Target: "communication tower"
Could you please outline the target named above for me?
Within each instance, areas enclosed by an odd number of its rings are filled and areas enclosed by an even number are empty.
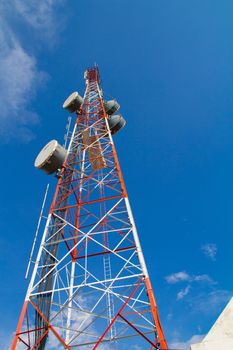
[[[156,303],[129,202],[112,136],[125,125],[125,120],[120,114],[116,114],[120,106],[115,100],[106,101],[103,99],[98,68],[96,66],[85,71],[86,89],[83,99],[77,92],[70,95],[62,106],[71,113],[75,112],[76,118],[67,149],[53,139],[44,147],[35,160],[35,166],[49,174],[55,173],[58,179],[56,188],[47,218],[37,256],[32,251],[30,261],[34,266],[27,292],[12,345],[11,350],[54,350],[69,349],[99,350],[168,349],[160,322]]]

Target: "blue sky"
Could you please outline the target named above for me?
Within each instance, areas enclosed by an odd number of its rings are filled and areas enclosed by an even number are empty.
[[[106,94],[117,98],[121,105],[121,111],[127,121],[127,126],[115,139],[122,169],[159,308],[164,329],[171,347],[187,350],[189,342],[200,339],[209,329],[231,296],[233,288],[231,274],[232,266],[233,196],[233,4],[231,0],[220,1],[210,0],[126,0],[91,0],[87,1],[61,0],[12,0],[10,4],[3,0],[0,5],[0,85],[1,121],[0,130],[2,169],[1,173],[0,256],[0,311],[0,340],[1,348],[8,349],[9,340],[16,326],[28,282],[23,279],[45,188],[48,181],[52,184],[50,194],[51,199],[55,179],[47,177],[33,167],[34,159],[41,147],[53,137],[62,143],[67,117],[61,106],[65,98],[74,90],[84,93],[83,71],[95,62],[99,65],[103,88]]]

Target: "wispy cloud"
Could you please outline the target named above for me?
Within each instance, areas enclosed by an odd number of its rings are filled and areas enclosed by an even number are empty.
[[[171,349],[188,350],[190,350],[190,345],[193,344],[200,342],[204,337],[206,335],[194,335],[187,341],[181,341],[177,339],[174,339],[169,345]]]
[[[0,90],[1,110],[0,119],[1,123],[0,130],[0,134],[5,140],[16,139],[20,139],[24,141],[29,141],[35,136],[29,127],[39,122],[39,116],[32,110],[30,108],[30,103],[35,95],[38,85],[42,83],[45,80],[46,74],[38,70],[36,59],[25,51],[16,37],[13,32],[9,29],[7,25],[2,23],[0,27]]]
[[[211,291],[207,293],[201,293],[198,295],[189,299],[189,301],[190,309],[195,313],[200,313],[206,315],[213,315],[221,312],[223,308],[232,296],[232,291],[217,289]]]
[[[0,331],[0,349],[7,350],[11,350],[12,346],[12,344],[14,337],[14,333],[7,332],[4,330],[2,331]],[[17,350],[25,350],[25,345],[21,342],[19,342],[17,346]]]
[[[169,284],[173,284],[183,281],[188,281],[190,280],[190,276],[184,271],[180,271],[182,272],[177,272],[169,275],[165,277],[165,279]]]
[[[188,283],[195,282],[203,282],[213,284],[217,283],[215,282],[214,282],[212,278],[206,274],[198,275],[191,275],[189,274],[185,271],[181,271],[169,275],[165,277],[166,282],[169,284],[175,284],[181,282],[190,282]]]
[[[201,274],[203,275],[197,275],[191,276],[191,282],[202,282],[212,284],[216,284],[216,283],[210,276],[206,274]]]
[[[79,342],[79,344],[86,343],[86,344],[95,342],[99,338],[99,334],[94,321],[95,319],[94,315],[89,312],[85,312],[85,308],[91,300],[91,297],[84,297],[80,295],[76,298],[73,299],[78,306],[77,310],[73,310],[72,313],[69,327],[70,331],[68,345],[72,347]],[[64,340],[66,336],[64,329],[62,333],[61,329],[66,325],[67,321],[67,311],[65,308],[62,313],[57,313],[52,310],[51,317],[55,322],[59,330],[58,333]],[[53,349],[61,350],[65,348],[54,334],[50,332],[48,337],[47,348],[49,350],[55,350]],[[112,344],[108,343],[104,343],[99,346],[99,350],[113,350]]]
[[[186,287],[185,287],[181,289],[177,292],[176,297],[177,301],[179,301],[185,298],[189,293],[191,289],[191,286],[195,283],[201,283],[204,285],[212,286],[216,285],[216,283],[211,277],[206,274],[198,275],[191,275],[189,274],[185,271],[181,271],[169,275],[165,277],[165,279],[167,283],[172,285],[182,283],[187,283]]]
[[[58,39],[57,38],[57,33],[61,31],[64,23],[64,12],[62,12],[62,16],[58,16],[57,10],[63,3],[64,5],[64,0],[14,0],[14,5],[17,12],[23,19],[29,25],[34,29],[42,32],[44,39],[49,37],[54,40]]]
[[[34,31],[40,33],[41,37],[53,36],[55,38],[60,23],[57,19],[57,6],[63,3],[63,0],[40,0],[39,2],[34,0],[14,0],[10,3],[4,2],[0,4],[1,15],[0,30],[0,100],[1,104],[0,125],[0,134],[2,142],[8,142],[14,139],[19,141],[28,142],[34,138],[33,126],[39,123],[39,117],[32,107],[32,103],[40,87],[46,84],[48,74],[39,69],[36,56],[27,51],[22,40],[14,29],[14,21],[18,21],[21,17],[21,25],[26,31],[26,26],[30,26]]]
[[[208,243],[203,245],[202,244],[201,249],[202,251],[206,257],[213,261],[217,260],[216,259],[217,249],[217,245],[213,243]]]
[[[190,290],[191,286],[192,285],[189,285],[185,288],[180,290],[177,294],[177,300],[181,300],[186,296],[187,296]]]

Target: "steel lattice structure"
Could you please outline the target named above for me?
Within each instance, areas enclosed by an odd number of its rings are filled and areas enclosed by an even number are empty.
[[[86,70],[86,88],[83,104],[76,120],[67,152],[67,156],[60,173],[56,189],[47,220],[25,300],[11,350],[78,349],[90,350],[99,349],[168,349],[159,319],[157,307],[140,244],[118,160],[108,123],[99,82],[98,67]]]

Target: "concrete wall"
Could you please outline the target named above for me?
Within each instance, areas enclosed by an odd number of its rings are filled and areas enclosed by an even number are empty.
[[[191,350],[233,350],[233,298],[232,298],[209,332],[202,341],[202,342],[197,344],[191,345]]]

